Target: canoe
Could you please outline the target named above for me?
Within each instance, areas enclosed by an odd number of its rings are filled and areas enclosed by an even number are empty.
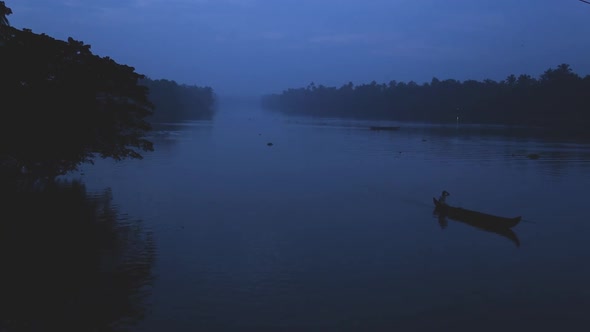
[[[435,205],[435,212],[439,217],[439,222],[441,225],[446,224],[446,218],[448,218],[488,232],[494,233],[510,240],[518,247],[520,246],[520,242],[516,234],[511,229],[521,221],[521,216],[511,218],[501,217],[461,208],[440,204],[436,198],[432,198]]]
[[[469,223],[474,223],[484,227],[495,228],[511,228],[517,225],[522,220],[521,216],[510,218],[497,216],[461,208],[440,204],[436,198],[433,198],[434,205],[438,214],[448,217],[452,219]]]

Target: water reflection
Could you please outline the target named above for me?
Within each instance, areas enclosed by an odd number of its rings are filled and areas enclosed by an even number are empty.
[[[362,146],[366,153],[387,155],[404,160],[424,160],[435,163],[444,162],[465,162],[489,165],[499,165],[521,169],[541,168],[545,174],[557,177],[565,175],[574,168],[581,171],[587,171],[590,167],[590,150],[588,150],[588,138],[570,137],[557,137],[538,128],[528,128],[492,125],[436,125],[417,123],[406,123],[344,120],[340,119],[317,119],[309,118],[303,119],[296,118],[285,120],[289,125],[316,129],[320,128],[343,134],[353,134],[357,141],[349,142],[351,146]],[[400,127],[398,131],[372,131],[368,129],[374,126]],[[537,159],[531,159],[529,155],[537,155]],[[368,141],[359,141],[363,137]]]
[[[520,325],[524,331],[552,324],[552,314],[569,315],[571,324],[587,322],[579,302],[590,298],[590,294],[582,293],[589,277],[588,223],[583,221],[590,178],[585,175],[590,165],[587,146],[568,143],[514,141],[500,137],[462,137],[415,132],[405,126],[398,131],[370,131],[371,125],[284,123],[283,118],[239,110],[220,113],[212,127],[188,125],[159,134],[166,147],[158,147],[143,160],[112,163],[107,160],[86,168],[85,182],[88,188],[112,187],[117,199],[132,215],[139,216],[157,232],[159,257],[149,313],[135,331],[304,330],[338,331],[343,330],[413,330],[422,323],[447,330],[444,320],[462,322],[468,317],[500,310],[507,322],[521,318],[524,311],[529,318]],[[524,245],[516,251],[513,234],[498,234],[447,219],[448,227],[442,234],[436,220],[430,220],[431,195],[444,187],[454,194],[449,204],[511,216],[521,215],[537,224],[519,224],[515,229]],[[550,151],[564,151],[554,159],[564,167],[560,176],[548,174]],[[526,153],[540,153],[540,160],[528,160]],[[460,323],[456,330],[464,330],[468,323]],[[560,227],[553,227],[559,217]]]
[[[22,183],[16,188],[3,185],[2,218],[0,225],[0,259],[2,266],[0,277],[0,331],[115,331],[122,330],[141,319],[146,309],[145,303],[151,283],[155,249],[151,234],[142,229],[140,222],[124,218],[111,203],[112,197],[110,190],[94,195],[87,192],[85,186],[79,182],[54,181],[42,183]]]
[[[448,208],[452,209],[466,212],[445,212],[439,207],[435,207],[433,213],[437,218],[440,226],[444,231],[448,226],[448,219],[470,226],[483,231],[499,235],[508,239],[514,243],[516,247],[520,247],[520,241],[516,233],[507,226],[502,225],[502,223],[507,222],[511,223],[520,221],[520,217],[512,219],[492,216],[473,211],[453,208]]]
[[[202,138],[210,135],[213,125],[213,121],[202,120],[204,121],[191,121],[179,123],[157,123],[153,125],[153,130],[148,137],[154,144],[154,148],[158,150],[172,151],[175,146],[180,142],[184,140],[190,140]],[[196,137],[192,137],[192,135],[199,135]],[[186,130],[188,129],[197,129],[195,130]]]
[[[516,233],[510,229],[494,228],[486,228],[477,226],[477,224],[472,224],[464,223],[481,230],[499,235],[508,239],[514,243],[516,247],[520,247],[520,242],[518,237]],[[446,229],[448,226],[448,222],[446,217],[438,215],[437,218],[441,229]],[[462,221],[451,219],[455,221],[460,222]]]

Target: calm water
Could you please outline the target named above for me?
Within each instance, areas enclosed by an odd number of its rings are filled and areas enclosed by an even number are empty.
[[[111,231],[127,242],[126,251],[108,250],[106,256],[120,265],[108,264],[113,271],[142,271],[123,278],[126,287],[104,288],[117,293],[110,302],[132,297],[134,307],[108,317],[119,324],[103,323],[112,328],[129,321],[136,331],[468,331],[556,331],[587,331],[590,327],[590,250],[587,211],[590,183],[590,145],[568,141],[544,141],[477,128],[403,125],[400,131],[370,131],[370,122],[289,118],[251,108],[223,108],[214,121],[167,125],[153,135],[156,151],[146,155],[144,160],[120,162],[100,161],[72,176],[84,183],[87,197],[101,196],[111,210],[110,219],[118,219]],[[432,198],[444,190],[450,191],[449,204],[503,216],[522,216],[524,220],[513,229],[521,246],[507,238],[451,220],[444,229],[433,214]],[[526,158],[529,153],[540,153],[538,161]]]

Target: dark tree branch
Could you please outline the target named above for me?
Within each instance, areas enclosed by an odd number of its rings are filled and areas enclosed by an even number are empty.
[[[10,25],[8,20],[7,17],[8,16],[12,14],[12,10],[6,6],[4,1],[0,1],[0,26],[8,26]]]

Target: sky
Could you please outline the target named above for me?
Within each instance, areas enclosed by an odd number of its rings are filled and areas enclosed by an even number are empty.
[[[14,13],[9,18],[11,25],[19,29],[26,28],[64,40],[71,37],[91,45],[94,53],[133,67],[140,73],[154,79],[170,79],[182,84],[210,86],[221,96],[251,96],[269,93],[278,93],[289,88],[305,87],[313,81],[316,85],[339,86],[351,82],[355,84],[396,81],[428,82],[434,77],[441,79],[503,79],[510,74],[527,74],[537,77],[548,68],[567,62],[579,74],[590,75],[590,6],[577,0],[101,0],[4,0]]]

